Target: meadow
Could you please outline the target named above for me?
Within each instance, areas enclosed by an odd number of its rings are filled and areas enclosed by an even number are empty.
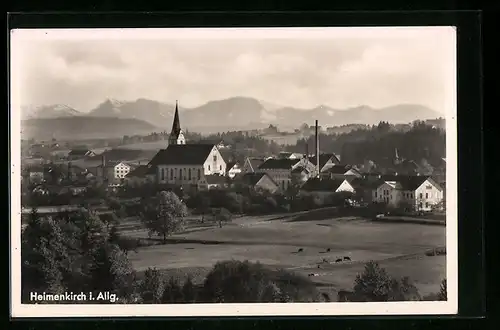
[[[196,228],[171,236],[166,244],[139,248],[136,253],[130,252],[129,257],[135,269],[140,272],[152,267],[162,269],[170,275],[184,278],[190,274],[196,282],[200,282],[213,265],[218,261],[234,259],[256,261],[274,268],[285,268],[304,275],[314,274],[311,278],[317,285],[320,290],[334,294],[339,290],[351,289],[357,273],[362,272],[366,261],[377,260],[391,275],[400,277],[409,276],[415,283],[422,295],[438,291],[440,282],[446,275],[446,256],[426,256],[425,252],[432,249],[445,246],[445,227],[421,224],[373,222],[365,219],[355,218],[341,218],[325,220],[291,221],[287,218],[274,220],[269,217],[242,217],[234,219],[232,223],[221,228],[215,226]],[[127,235],[146,238],[148,234],[143,231],[131,231]],[[338,258],[349,257],[351,261],[335,262]]]

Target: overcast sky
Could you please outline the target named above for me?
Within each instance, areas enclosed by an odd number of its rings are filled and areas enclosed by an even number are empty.
[[[418,103],[443,113],[449,105],[455,83],[455,36],[452,28],[434,28],[399,30],[385,28],[349,30],[343,29],[303,30],[289,33],[285,30],[260,32],[229,30],[202,34],[176,30],[151,31],[141,30],[123,30],[119,33],[74,30],[64,32],[16,31],[12,36],[13,76],[18,79],[20,103],[26,105],[66,104],[80,111],[89,111],[107,98],[126,100],[144,98],[173,103],[177,98],[183,107],[195,107],[208,101],[237,96],[247,96],[287,106],[310,108],[323,104],[339,109],[364,105],[378,108],[403,103]]]

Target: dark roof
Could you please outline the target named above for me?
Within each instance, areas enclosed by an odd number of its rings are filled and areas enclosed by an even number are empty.
[[[261,179],[263,177],[267,174],[265,173],[245,173],[238,178],[245,184],[253,186],[257,184]]]
[[[258,167],[260,169],[290,169],[299,162],[300,162],[300,159],[276,159],[272,158],[267,160]]]
[[[238,163],[236,162],[229,162],[226,164],[226,168],[228,171]]]
[[[357,178],[347,179],[348,181],[354,189],[377,189],[384,181],[380,179],[376,180],[372,180],[361,178]]]
[[[119,148],[115,149],[105,150],[102,154],[92,157],[92,159],[101,160],[104,158],[106,162],[111,161],[115,161],[120,162],[130,160],[135,160],[141,158],[145,154],[143,150],[135,149],[122,149]]]
[[[404,190],[410,190],[412,191],[416,189],[421,185],[428,179],[431,177],[427,176],[422,176],[394,175],[383,175],[382,178],[383,181],[393,181],[397,182],[401,185],[401,189]]]
[[[87,154],[87,153],[91,151],[92,150],[86,149],[72,149],[68,154],[68,155],[81,156],[79,155],[83,156]]]
[[[223,176],[219,175],[205,175],[205,179],[208,185],[209,184],[222,184],[227,183],[227,178]]]
[[[292,173],[299,173],[304,172],[309,173],[309,170],[306,168],[302,166],[299,166],[292,170]]]
[[[319,161],[320,169],[324,167],[329,160],[332,159],[332,161],[334,164],[338,164],[339,162],[335,154],[320,154],[319,157]],[[313,164],[316,165],[316,155],[312,155],[314,156],[309,157],[309,161]]]
[[[326,179],[312,178],[308,180],[307,180],[301,188],[302,190],[309,191],[330,191],[335,192],[339,187],[345,180],[346,179]]]
[[[343,174],[351,169],[351,167],[347,165],[335,165],[331,167],[327,170],[328,173],[337,174]]]
[[[155,167],[159,165],[201,165],[205,162],[214,146],[213,144],[186,144],[184,145],[170,145],[165,149],[160,150],[153,158],[148,165],[151,165]]]
[[[254,171],[258,169],[260,165],[262,165],[264,163],[264,159],[256,158],[248,158],[248,160],[251,166]]]
[[[126,177],[144,177],[147,173],[149,169],[147,165],[141,165],[139,166],[127,174]]]

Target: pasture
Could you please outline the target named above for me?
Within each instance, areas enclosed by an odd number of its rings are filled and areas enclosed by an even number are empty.
[[[357,273],[362,272],[365,262],[375,259],[393,275],[399,277],[408,276],[415,282],[422,295],[438,291],[440,282],[446,276],[445,263],[445,256],[425,256],[425,251],[438,247],[445,247],[445,227],[406,223],[388,223],[374,222],[357,218],[344,218],[314,221],[298,221],[290,222],[285,219],[275,220],[263,217],[242,217],[233,220],[233,223],[222,228],[208,227],[191,230],[171,236],[166,244],[140,248],[137,253],[130,253],[129,257],[134,267],[140,272],[152,266],[163,269],[169,274],[183,278],[189,274],[197,281],[202,281],[205,275],[216,262],[229,259],[257,261],[272,267],[289,269],[306,276],[313,273],[318,275],[310,278],[317,284],[319,289],[333,293],[338,290],[351,289]],[[347,256],[352,260],[339,262],[334,261]],[[136,232],[133,237],[147,236],[146,233]]]

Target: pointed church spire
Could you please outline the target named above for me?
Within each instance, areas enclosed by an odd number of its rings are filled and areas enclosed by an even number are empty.
[[[171,134],[175,134],[176,136],[180,133],[181,129],[179,117],[178,108],[178,102],[176,99],[176,105],[175,110],[173,123],[172,127]]]

